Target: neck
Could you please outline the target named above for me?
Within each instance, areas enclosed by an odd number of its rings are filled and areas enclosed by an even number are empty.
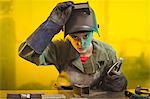
[[[80,56],[84,56],[88,57],[92,55],[93,47],[92,43],[91,43],[89,48],[88,49],[85,53],[81,53]]]

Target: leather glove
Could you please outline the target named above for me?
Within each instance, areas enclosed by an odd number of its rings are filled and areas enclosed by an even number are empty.
[[[122,91],[126,89],[127,85],[127,81],[124,75],[122,74],[119,75],[107,76],[103,78],[101,88],[103,89],[101,90],[110,91],[118,91],[116,92],[121,91]]]
[[[73,6],[73,2],[69,1],[67,2],[63,2],[56,5],[56,6],[53,10],[50,15],[45,22],[44,22],[31,34],[32,35],[28,37],[26,41],[27,45],[31,47],[36,53],[41,54],[43,51],[48,45],[55,34],[59,33],[59,32],[65,24],[66,23],[68,19],[71,14]]]
[[[55,7],[50,15],[50,20],[51,20],[57,24],[61,26],[65,25],[65,24],[70,16],[72,11],[73,6],[73,2],[71,1],[67,1],[69,2],[65,2],[57,4],[57,6]]]

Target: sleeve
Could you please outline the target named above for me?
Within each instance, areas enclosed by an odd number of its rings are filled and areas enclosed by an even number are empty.
[[[18,53],[19,51],[19,56],[26,60],[31,62],[39,66],[40,65],[46,66],[47,65],[55,65],[55,66],[60,73],[64,67],[64,57],[67,57],[63,55],[66,55],[64,54],[63,53],[65,49],[65,47],[63,46],[65,46],[63,41],[56,41],[54,42],[50,42],[50,43],[46,48],[41,54],[39,54],[33,49],[29,46],[28,45],[26,42],[24,42],[20,45],[19,49]]]
[[[28,46],[26,42],[23,42],[19,47],[18,52],[19,56],[26,60],[31,62],[37,65],[39,65],[40,61],[39,63],[39,58],[40,54],[36,53],[30,46]]]
[[[57,60],[56,57],[56,53],[55,48],[53,44],[54,43],[49,44],[49,46],[44,50],[42,54],[39,54],[37,53],[29,46],[28,45],[26,42],[24,42],[20,45],[19,49],[18,53],[19,51],[19,56],[25,59],[26,60],[31,62],[37,65],[53,65],[51,64],[56,65],[57,61],[56,63]]]
[[[104,76],[103,77],[101,86],[102,90],[109,91],[122,91],[126,89],[127,85],[127,81],[124,75],[123,74],[123,73],[118,74],[120,75],[113,75],[111,76],[107,75],[107,71],[112,67],[110,66],[114,66],[113,65],[117,60],[116,54],[115,50],[111,47],[107,47],[109,48],[106,48],[107,54],[108,52],[109,61],[104,71]]]

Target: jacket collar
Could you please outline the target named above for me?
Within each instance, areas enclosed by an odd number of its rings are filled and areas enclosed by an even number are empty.
[[[109,60],[108,54],[107,54],[106,50],[102,44],[102,43],[96,40],[93,40],[92,42],[93,46],[93,50],[92,55],[94,63],[99,64],[101,62],[106,63],[107,60]],[[73,51],[71,52],[76,54],[71,54],[70,60],[71,59],[72,60],[72,64],[81,71],[84,72],[84,68],[81,62],[79,53],[73,48],[72,50]]]
[[[94,48],[93,49],[93,55],[95,59],[95,62],[104,61],[109,60],[108,54],[106,50],[101,41],[95,40],[94,39],[92,43]]]

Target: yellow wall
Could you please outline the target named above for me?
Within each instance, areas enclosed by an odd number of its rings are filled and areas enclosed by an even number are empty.
[[[89,4],[94,10],[96,14],[97,20],[100,25],[100,29],[99,29],[101,36],[100,38],[96,37],[97,38],[106,42],[112,45],[117,51],[117,55],[125,58],[123,66],[123,70],[125,74],[129,80],[129,88],[134,88],[137,84],[141,84],[144,86],[149,86],[150,80],[150,62],[147,61],[150,59],[150,51],[149,53],[150,47],[149,48],[150,40],[150,28],[149,30],[150,22],[150,4],[149,0],[88,0]],[[14,50],[9,50],[7,55],[14,54],[14,60],[15,64],[12,68],[14,69],[6,69],[12,67],[11,63],[5,66],[1,64],[6,61],[1,60],[4,58],[0,57],[0,86],[2,85],[1,89],[19,89],[23,88],[30,89],[50,89],[51,87],[50,85],[57,79],[58,73],[54,66],[43,66],[39,67],[19,57],[17,51],[20,44],[48,17],[53,8],[57,3],[63,1],[67,0],[9,0],[8,1],[12,2],[10,6],[11,6],[10,12],[2,13],[5,9],[0,8],[0,18],[3,19],[7,16],[13,20],[14,27],[13,25],[14,31],[13,29],[14,35],[14,43],[9,39],[10,45],[14,45]],[[0,42],[5,42],[5,39],[1,36],[5,36],[3,31],[3,27],[1,25],[0,30],[1,37]],[[0,45],[0,55],[8,48],[3,45]],[[86,2],[87,0],[71,0],[77,3],[82,2]],[[5,5],[2,3],[8,0],[4,0],[0,0],[0,5]],[[62,39],[62,33],[56,36]],[[9,75],[4,78],[4,74]],[[3,57],[8,58],[4,54]],[[14,87],[12,87],[11,80]],[[133,72],[136,76],[132,75]],[[6,25],[7,28],[10,25]],[[9,38],[12,38],[11,34]],[[10,77],[14,79],[10,79]]]

